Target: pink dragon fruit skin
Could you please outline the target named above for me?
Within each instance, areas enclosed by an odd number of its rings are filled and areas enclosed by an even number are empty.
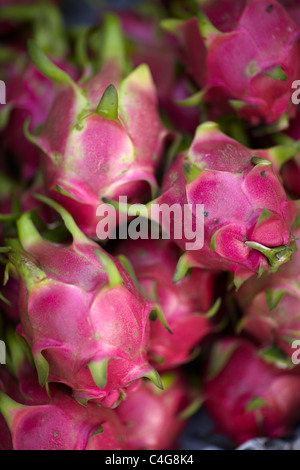
[[[19,304],[21,323],[18,332],[22,334],[30,346],[41,384],[52,382],[62,383],[72,388],[74,397],[81,402],[96,401],[107,407],[113,406],[121,397],[126,396],[126,390],[137,387],[142,376],[152,378],[160,387],[159,376],[149,364],[146,356],[149,339],[149,316],[156,304],[146,300],[139,292],[122,264],[115,260],[95,243],[84,236],[67,212],[49,200],[48,204],[60,211],[68,228],[73,236],[73,243],[68,246],[61,246],[43,240],[32,223],[28,213],[23,215],[18,223],[20,241],[24,250],[13,252],[8,256],[18,271],[20,279]]]
[[[72,398],[66,394],[56,393],[47,404],[29,406],[20,404],[14,401],[2,392],[0,392],[0,411],[5,418],[11,431],[13,447],[14,450],[125,450],[124,430],[115,412],[90,404],[84,407],[79,404]]]
[[[274,173],[270,162],[256,156],[255,152],[243,146],[222,133],[215,123],[205,123],[199,127],[189,150],[179,155],[170,167],[164,178],[161,197],[154,201],[159,204],[192,204],[194,209],[196,204],[204,204],[204,245],[202,249],[186,251],[180,261],[175,277],[178,281],[189,267],[202,267],[210,269],[230,271],[235,274],[235,282],[237,286],[256,272],[275,270],[282,264],[290,259],[292,254],[291,239],[291,225],[296,216],[296,204],[288,199],[280,182]],[[184,251],[188,240],[184,238],[175,241]]]
[[[149,355],[154,361],[157,370],[166,370],[184,363],[188,360],[193,349],[212,329],[208,319],[200,313],[206,313],[212,307],[215,273],[195,268],[190,276],[183,279],[176,284],[171,283],[179,257],[178,247],[171,240],[131,240],[119,245],[117,249],[117,253],[125,255],[132,264],[140,286],[150,299],[159,303],[165,318],[172,332],[172,336],[161,323],[155,322],[151,323],[150,336],[150,346]]]
[[[223,433],[232,439],[235,444],[240,444],[249,439],[261,436],[275,438],[286,436],[292,432],[294,426],[299,419],[300,389],[300,376],[277,368],[273,365],[266,362],[258,356],[255,346],[247,340],[234,337],[221,340],[214,345],[213,358],[208,368],[204,383],[205,407],[214,420],[216,427],[216,431]],[[221,358],[226,358],[223,368],[219,368]]]
[[[46,155],[45,172],[46,185],[50,194],[72,214],[80,228],[90,237],[96,237],[97,224],[101,218],[95,215],[103,197],[116,198],[122,195],[127,197],[130,202],[140,202],[156,191],[157,185],[155,172],[160,164],[165,141],[169,133],[161,123],[157,108],[157,99],[154,85],[149,68],[143,64],[122,80],[120,71],[113,60],[107,61],[98,75],[80,85],[75,83],[67,76],[52,66],[44,55],[31,43],[31,55],[37,65],[47,74],[51,70],[52,76],[59,77],[64,84],[59,89],[46,123],[39,136],[31,137]]]
[[[178,371],[167,373],[161,376],[164,386],[164,390],[157,392],[151,383],[144,382],[139,389],[129,394],[126,400],[122,402],[116,411],[121,421],[125,426],[126,430],[127,444],[128,450],[149,450],[170,449],[174,446],[179,435],[187,422],[180,415],[189,405],[191,401],[189,395],[187,384]]]
[[[286,113],[292,118],[296,112],[296,108],[291,102],[291,88],[293,81],[299,77],[299,29],[282,5],[275,0],[271,3],[267,0],[249,0],[239,20],[238,26],[232,31],[223,33],[217,30],[211,25],[206,17],[192,18],[185,21],[171,21],[165,23],[166,28],[172,30],[179,36],[186,54],[186,59],[189,70],[197,84],[203,89],[202,98],[208,103],[218,103],[221,114],[228,111],[228,102],[232,103],[242,117],[255,125],[261,122],[272,124],[276,122]]]

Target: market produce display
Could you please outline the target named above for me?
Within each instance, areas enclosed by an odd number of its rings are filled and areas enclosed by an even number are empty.
[[[193,421],[195,449],[202,446],[196,434],[206,414],[216,436],[222,436],[231,450],[257,438],[294,442],[300,423],[300,114],[300,3],[294,0],[161,0],[129,2],[125,9],[112,2],[76,2],[89,12],[89,23],[70,21],[70,2],[46,0],[3,0],[0,11],[0,450],[185,450],[184,434]]]

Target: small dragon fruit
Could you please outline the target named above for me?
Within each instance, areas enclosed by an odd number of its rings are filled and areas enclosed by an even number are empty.
[[[189,409],[191,402],[190,394],[187,383],[178,372],[164,373],[162,379],[164,387],[164,391],[158,390],[152,386],[154,384],[144,382],[139,389],[128,394],[127,399],[120,404],[116,411],[119,417],[126,428],[127,446],[128,450],[150,450],[169,449],[176,444],[176,440],[186,424],[185,412]]]
[[[161,371],[182,364],[188,360],[192,351],[198,344],[212,329],[208,318],[210,314],[204,315],[212,306],[214,287],[215,273],[197,268],[193,270],[191,276],[185,278],[173,285],[172,281],[179,257],[179,249],[174,243],[168,240],[131,240],[118,246],[117,253],[125,255],[132,264],[140,286],[149,298],[159,304],[172,332],[172,336],[160,322],[152,322],[150,332],[150,344],[149,357],[157,363],[156,368]]]
[[[291,233],[291,227],[296,215],[296,204],[288,199],[280,182],[274,173],[270,161],[258,157],[256,152],[245,147],[222,133],[216,124],[207,122],[199,127],[190,148],[178,156],[168,170],[164,178],[161,196],[153,202],[160,205],[165,204],[179,204],[183,210],[185,205],[190,203],[192,217],[192,221],[196,223],[196,205],[200,204],[204,205],[204,245],[202,249],[189,249],[180,259],[174,280],[180,280],[188,269],[196,266],[209,269],[230,271],[234,273],[236,287],[255,273],[261,273],[269,270],[274,271],[282,264],[290,259],[293,251]],[[185,235],[185,229],[182,239],[175,239],[174,226],[169,234],[184,251],[189,241]],[[163,219],[155,220],[163,224]]]
[[[292,365],[291,360],[294,352],[293,343],[300,340],[300,322],[299,318],[300,302],[300,254],[299,247],[300,228],[298,224],[294,231],[295,236],[297,240],[297,250],[291,262],[281,267],[276,274],[269,276],[264,276],[255,282],[247,281],[237,294],[238,302],[243,312],[239,327],[249,334],[258,341],[261,346],[266,348],[271,347],[275,344],[282,352],[284,352]]]
[[[79,404],[66,393],[56,392],[48,402],[42,405],[25,405],[18,403],[0,391],[0,412],[8,424],[12,437],[13,450],[125,450],[124,429],[115,412],[89,403],[85,408]]]
[[[68,213],[54,202],[39,195],[40,200],[46,202],[60,213],[74,241],[66,246],[44,240],[33,224],[29,213],[23,214],[17,223],[20,242],[10,241],[13,252],[9,253],[10,265],[18,272],[20,284],[19,295],[19,308],[21,324],[18,330],[24,337],[30,346],[41,385],[53,382],[62,383],[72,388],[74,397],[79,401],[84,403],[90,400],[98,402],[107,407],[115,405],[122,397],[126,396],[126,390],[138,387],[141,377],[151,378],[160,387],[160,380],[156,371],[147,362],[147,352],[149,337],[149,315],[157,308],[154,303],[146,300],[136,288],[130,276],[122,264],[109,255],[98,245],[84,236]]]
[[[178,35],[183,45],[189,70],[193,78],[202,90],[199,94],[199,98],[213,106],[217,104],[221,113],[228,112],[228,104],[232,105],[241,116],[255,125],[264,122],[268,124],[274,124],[286,114],[292,117],[296,114],[296,108],[291,102],[292,83],[299,78],[299,40],[300,30],[283,6],[276,1],[262,0],[249,0],[239,19],[237,27],[231,31],[222,33],[215,28],[200,10],[198,17],[194,17],[187,20],[165,20],[164,27]]]
[[[255,346],[247,340],[234,337],[221,340],[214,344],[204,381],[204,405],[216,423],[216,430],[230,437],[236,444],[240,444],[249,439],[262,436],[276,438],[288,435],[293,429],[300,417],[300,375],[276,368],[273,364],[268,363],[258,355]]]
[[[30,43],[29,49],[33,61],[43,73],[64,85],[58,88],[56,98],[45,125],[39,135],[30,137],[47,155],[45,167],[46,185],[52,197],[70,212],[83,232],[92,238],[96,237],[97,224],[101,219],[96,214],[103,197],[114,198],[125,195],[130,202],[140,202],[156,191],[157,187],[155,172],[160,164],[165,141],[169,133],[161,123],[158,112],[156,92],[148,66],[143,64],[122,80],[121,60],[119,56],[118,21],[109,15],[108,26],[103,26],[113,44],[112,53],[109,47],[109,39],[104,37],[104,55],[102,68],[97,75],[80,83],[75,83],[69,76],[53,65],[34,43]]]

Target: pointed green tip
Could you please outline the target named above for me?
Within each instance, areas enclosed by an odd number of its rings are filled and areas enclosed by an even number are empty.
[[[103,67],[106,63],[110,63],[112,62],[119,72],[120,76],[126,71],[127,63],[126,49],[124,37],[121,23],[119,18],[116,14],[109,12],[104,15],[104,19],[103,24],[101,28],[101,35],[102,33],[100,50],[101,62]]]
[[[29,292],[39,283],[47,278],[46,273],[37,267],[27,256],[22,253],[12,253],[8,255],[10,261],[16,269],[19,274],[24,281]]]
[[[118,94],[116,89],[114,85],[110,84],[105,90],[96,110],[96,113],[108,119],[112,119],[117,120],[118,118]]]
[[[63,220],[67,229],[68,229],[74,239],[81,241],[86,242],[88,239],[79,228],[75,222],[72,216],[60,205],[51,199],[45,196],[38,194],[34,194],[34,197],[38,200],[51,207],[57,212],[59,213]]]
[[[218,298],[210,310],[205,314],[202,314],[200,315],[206,318],[213,318],[218,312],[220,308],[222,303],[222,299],[220,298]]]
[[[200,396],[195,399],[182,411],[180,413],[178,416],[178,419],[182,420],[186,420],[190,418],[197,413],[205,401],[204,398]]]
[[[151,321],[156,321],[157,318],[169,333],[173,335],[173,333],[165,317],[161,308],[158,304],[155,304],[152,309],[149,315]]]
[[[104,389],[106,387],[107,381],[107,369],[109,358],[106,358],[99,361],[91,361],[88,365],[88,367],[92,375],[93,379],[95,383],[100,389]]]
[[[178,100],[174,101],[175,104],[184,107],[194,107],[200,105],[203,101],[203,99],[206,93],[206,90],[204,89],[194,94],[183,100]]]
[[[185,277],[188,272],[192,267],[192,265],[188,262],[186,254],[183,254],[180,258],[176,267],[175,273],[173,279],[173,283],[177,283],[178,282]]]
[[[272,158],[272,160],[274,160],[280,169],[287,161],[288,161],[297,155],[300,151],[300,141],[295,141],[297,142],[290,142],[287,144],[280,145],[273,147],[269,149],[269,152]]]
[[[187,161],[188,162],[184,162],[183,165],[182,169],[187,183],[188,184],[194,181],[195,180],[202,174],[203,170],[199,169],[196,165]]]
[[[272,166],[272,162],[266,159],[255,156],[251,158],[251,163],[256,166],[258,165],[267,166]]]
[[[260,397],[254,397],[254,398],[250,400],[245,409],[246,413],[248,413],[257,409],[260,408],[268,407],[267,403]]]
[[[265,255],[268,260],[271,267],[271,272],[276,272],[280,266],[291,260],[291,258],[294,252],[294,248],[291,248],[284,245],[282,246],[271,248],[266,247],[256,242],[249,241],[244,243],[249,247],[258,251]]]
[[[14,412],[26,408],[26,406],[22,405],[21,404],[16,402],[3,392],[0,389],[0,412],[3,416],[9,428],[11,428],[13,419]]]
[[[17,221],[17,227],[19,238],[21,244],[26,250],[30,251],[30,246],[40,244],[43,240],[40,234],[36,228],[32,220],[32,212],[25,212]]]
[[[42,352],[41,351],[34,355],[33,356],[34,363],[38,374],[39,383],[41,387],[45,386],[48,380],[49,372],[49,365],[47,361],[42,354]]]
[[[121,203],[117,201],[110,199],[106,197],[102,197],[101,200],[104,204],[111,205],[117,211],[124,214],[128,215],[128,211],[130,208],[130,204],[125,203]]]
[[[128,258],[126,256],[122,255],[118,255],[117,258],[126,270],[128,273],[130,277],[139,291],[142,292],[142,289],[140,285],[135,272],[132,264]]]
[[[265,291],[266,299],[267,303],[270,311],[274,310],[279,304],[284,295],[288,292],[287,291],[286,289],[268,289]]]
[[[184,22],[183,20],[168,18],[169,19],[165,19],[160,22],[160,25],[162,29],[170,33],[177,35],[180,27]]]
[[[207,16],[200,10],[199,9],[198,15],[198,19],[199,29],[203,39],[205,43],[209,43],[211,39],[212,38],[218,35],[218,36],[222,34],[211,22]]]
[[[164,387],[160,376],[158,372],[154,369],[152,369],[152,370],[140,376],[142,378],[146,378],[150,380],[158,389],[163,390],[164,390]]]
[[[10,307],[14,306],[13,305],[13,303],[6,298],[1,292],[0,290],[0,301],[4,302],[4,303]]]
[[[199,134],[206,133],[212,131],[220,131],[220,127],[218,123],[212,121],[208,121],[199,125],[196,130],[196,136],[201,135]]]
[[[108,277],[109,283],[109,287],[114,287],[122,285],[123,281],[123,279],[118,269],[113,260],[104,250],[100,251],[101,250],[96,248],[95,253],[100,262],[104,268]]]
[[[28,51],[31,59],[36,66],[42,74],[56,82],[64,84],[68,84],[73,86],[75,85],[73,81],[69,75],[61,69],[52,63],[52,62],[36,44],[32,39],[28,39]]]
[[[275,66],[272,70],[269,71],[264,73],[264,75],[268,76],[275,80],[280,81],[287,81],[288,77],[280,65],[279,66]]]

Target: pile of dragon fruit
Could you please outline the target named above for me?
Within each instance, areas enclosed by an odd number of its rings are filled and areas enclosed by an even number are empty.
[[[300,44],[300,3],[296,0],[156,0],[131,3],[131,9],[115,9],[107,2],[93,2],[93,24],[67,24],[62,1],[2,0],[0,11],[0,133],[1,137],[0,156],[0,450],[131,450],[180,449],[180,438],[192,418],[201,428],[201,408],[211,418],[215,433],[225,436],[233,450],[253,437],[290,438],[300,422],[300,260],[300,203]],[[184,207],[202,205],[204,244],[197,250],[185,234],[178,238],[173,229],[167,236],[158,218],[159,237],[150,237],[151,208],[155,204]],[[128,207],[145,207],[150,236],[124,237],[121,229],[136,221]],[[113,208],[117,215],[105,240],[99,240],[97,229]],[[198,226],[198,211],[189,212],[193,228]]]

